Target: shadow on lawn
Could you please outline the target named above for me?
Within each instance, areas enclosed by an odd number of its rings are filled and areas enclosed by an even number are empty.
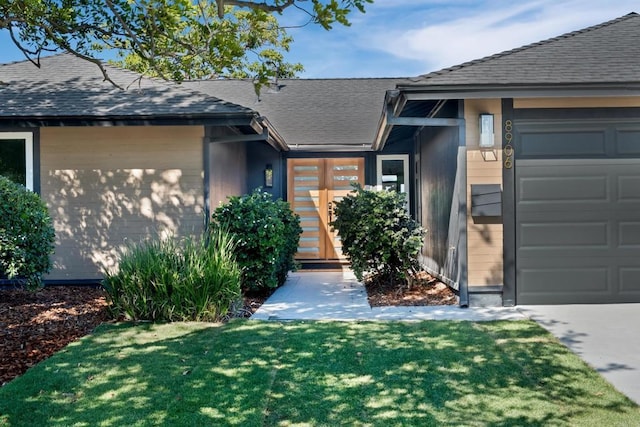
[[[44,419],[54,424],[165,425],[484,425],[498,426],[519,425],[574,424],[579,421],[615,420],[615,416],[637,414],[637,407],[615,391],[577,358],[533,322],[459,323],[443,322],[398,323],[342,323],[304,322],[287,323],[236,321],[223,326],[192,324],[115,326],[75,344],[21,378],[21,387],[0,389],[0,424],[19,425]]]

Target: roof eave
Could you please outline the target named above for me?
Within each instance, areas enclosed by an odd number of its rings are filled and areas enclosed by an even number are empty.
[[[408,101],[427,100],[456,99],[501,98],[539,98],[586,97],[640,96],[640,82],[613,82],[609,83],[568,83],[546,84],[469,84],[459,85],[445,84],[441,85],[423,84],[399,85],[398,89]]]

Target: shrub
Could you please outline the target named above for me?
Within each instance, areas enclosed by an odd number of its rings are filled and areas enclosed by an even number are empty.
[[[295,270],[296,266],[294,258],[302,231],[299,216],[292,212],[288,203],[281,200],[274,201],[269,193],[256,189],[254,192],[240,197],[236,196],[230,197],[228,203],[218,207],[212,216],[213,223],[222,225],[235,235],[238,244],[236,256],[242,270],[242,280],[243,288],[247,290],[258,290],[268,288],[275,288],[283,284],[290,270]]]
[[[330,224],[337,230],[342,242],[343,253],[347,256],[357,278],[363,281],[364,274],[369,273],[393,281],[406,279],[407,272],[419,270],[418,255],[423,244],[424,231],[405,209],[406,202],[404,194],[391,191],[376,191],[364,190],[360,185],[354,184],[354,191],[335,204],[336,219]]]
[[[240,270],[233,255],[235,244],[228,232],[220,229],[210,229],[203,238],[152,240],[127,247],[120,256],[118,271],[113,273],[106,271],[103,286],[107,292],[113,316],[123,317],[133,320],[170,321],[214,321],[227,313],[231,305],[240,298]]]
[[[51,219],[46,206],[39,195],[12,181],[5,177],[0,176],[0,277],[15,280],[32,288],[41,286],[42,276],[50,271],[51,267],[50,255],[54,252],[55,235]]]

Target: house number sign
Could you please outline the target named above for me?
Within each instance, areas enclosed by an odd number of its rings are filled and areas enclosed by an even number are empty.
[[[503,150],[504,156],[504,167],[507,169],[511,169],[513,166],[513,159],[514,149],[512,145],[513,135],[512,130],[513,132],[513,126],[511,120],[506,120],[504,126],[504,132],[505,130],[504,137],[506,142],[505,146]]]

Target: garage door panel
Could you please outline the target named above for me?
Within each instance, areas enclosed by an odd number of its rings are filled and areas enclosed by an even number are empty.
[[[519,182],[520,189],[519,196],[519,202],[536,206],[554,203],[559,201],[565,203],[585,202],[589,203],[594,202],[607,203],[609,200],[608,181],[606,176],[550,176],[546,177],[530,177],[522,178]]]
[[[640,130],[618,130],[616,133],[616,153],[620,155],[633,155],[637,156],[640,155],[640,144],[638,143],[640,140]]]
[[[611,274],[610,269],[606,266],[584,268],[584,266],[569,267],[565,266],[560,266],[555,268],[550,267],[542,268],[524,268],[520,269],[520,279],[526,281],[527,286],[522,295],[537,294],[553,292],[557,293],[582,292],[599,293],[603,295],[612,293],[612,286],[610,278]]]
[[[640,302],[640,160],[636,159],[520,159],[516,161],[516,303],[521,304],[597,303]]]
[[[622,221],[618,223],[618,247],[621,249],[640,249],[640,221]],[[637,254],[640,256],[640,253]]]
[[[635,266],[631,267],[620,267],[619,272],[619,292],[621,295],[632,296],[640,297],[640,267]]]
[[[606,134],[604,130],[592,130],[594,131],[575,132],[577,131],[565,132],[534,132],[521,135],[520,148],[521,154],[527,156],[552,156],[557,155],[560,151],[563,155],[570,156],[591,156],[604,155],[606,151]]]
[[[617,187],[618,199],[622,202],[635,202],[640,203],[640,176],[633,176],[623,175],[617,177]]]
[[[525,251],[533,248],[538,249],[569,249],[573,250],[590,249],[602,249],[607,250],[611,244],[610,239],[610,235],[607,222],[589,222],[585,223],[565,222],[558,222],[556,223],[525,223],[521,225],[519,231],[520,243],[520,247]]]

